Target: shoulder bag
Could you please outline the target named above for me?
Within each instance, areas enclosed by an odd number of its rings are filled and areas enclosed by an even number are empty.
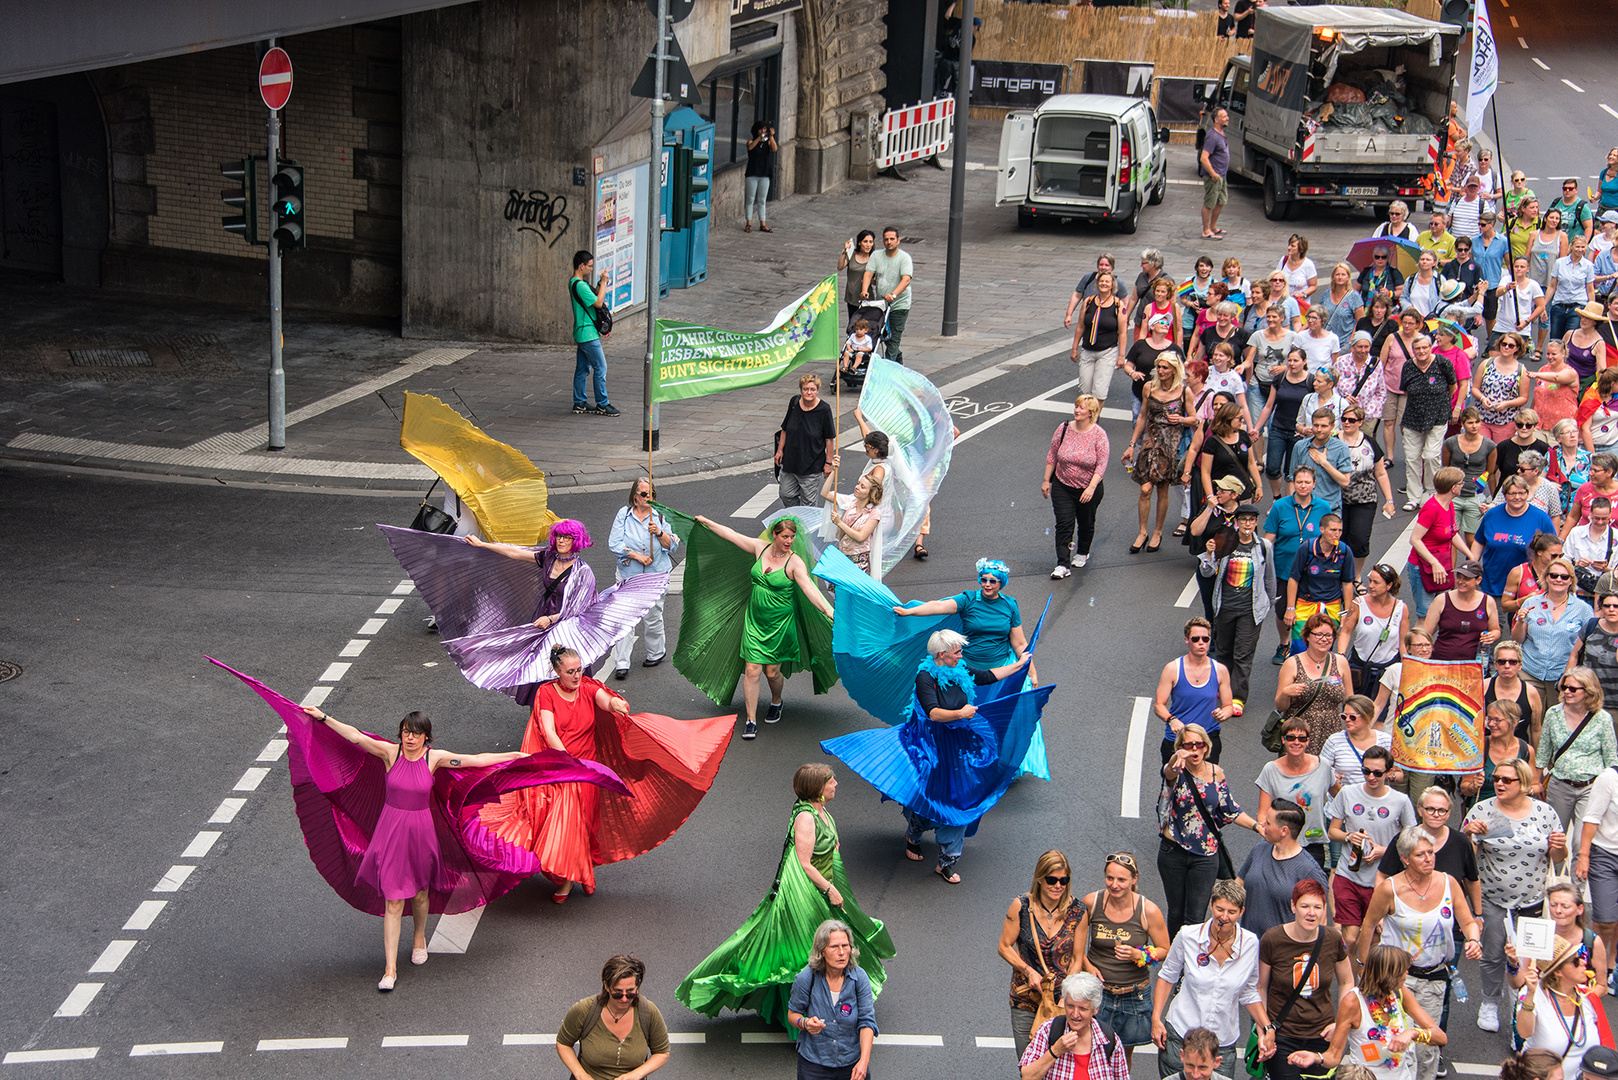
[[[568,286],[568,290],[573,303],[584,309],[592,324],[603,339],[609,336],[613,327],[613,316],[610,308],[604,305],[598,306],[593,304],[588,306],[584,305],[577,295],[575,283],[583,280],[576,277],[572,277]]]
[[[1584,719],[1550,757],[1546,764],[1542,768],[1543,777],[1548,781],[1556,763],[1567,751],[1582,733],[1593,718],[1601,709],[1587,713]]]
[[[1600,577],[1606,571],[1598,571],[1591,567],[1575,567],[1576,583],[1579,591],[1588,595],[1592,595],[1596,593]],[[1606,552],[1603,561],[1610,564],[1614,546],[1615,532],[1610,526],[1607,531]]]
[[[1223,840],[1221,829],[1207,808],[1200,793],[1200,786],[1192,776],[1190,782],[1194,801],[1199,814],[1213,835],[1217,846],[1218,870],[1218,880],[1235,880],[1236,873],[1226,845]],[[1181,777],[1188,776],[1188,770],[1182,770]]]
[[[1265,749],[1272,753],[1280,753],[1283,748],[1282,729],[1285,720],[1290,717],[1300,715],[1313,705],[1323,689],[1323,682],[1317,678],[1314,692],[1309,697],[1307,702],[1300,706],[1296,701],[1290,704],[1285,713],[1273,707],[1261,728],[1261,742]],[[1332,653],[1333,662],[1336,654]]]
[[[1271,1026],[1278,1031],[1289,1014],[1303,987],[1307,984],[1317,964],[1326,934],[1326,927],[1322,926],[1309,955],[1308,961],[1293,989],[1274,1019]],[[1250,1032],[1245,1052],[1245,1069],[1253,1080],[1262,1080],[1266,1071],[1266,1063],[1259,1058],[1258,1029],[1254,1026]]]
[[[436,478],[423,499],[414,518],[409,526],[412,530],[438,534],[444,534],[454,532],[458,524],[456,518],[439,508],[432,505],[428,502],[439,481]]]
[[[1032,932],[1034,950],[1043,976],[1041,989],[1038,993],[1039,1003],[1035,1010],[1033,1025],[1036,1029],[1047,1020],[1062,1013],[1055,1001],[1052,975],[1045,961],[1042,938],[1043,933],[1031,911],[1029,897],[1025,894],[1022,898],[1022,911]]]

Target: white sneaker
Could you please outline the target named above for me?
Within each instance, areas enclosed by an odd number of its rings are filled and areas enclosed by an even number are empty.
[[[1090,557],[1088,554],[1076,554],[1073,558],[1073,566],[1077,568],[1082,568],[1086,566]]]
[[[1500,1028],[1498,1006],[1494,1001],[1487,1001],[1480,1004],[1476,1023],[1479,1029],[1488,1032],[1497,1032]]]
[[[1071,576],[1071,571],[1067,566],[1061,565],[1057,565],[1050,574],[1051,579],[1064,579]]]

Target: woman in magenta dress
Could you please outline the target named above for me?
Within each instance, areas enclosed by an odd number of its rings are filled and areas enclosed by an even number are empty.
[[[432,813],[433,772],[443,764],[457,769],[492,766],[526,757],[522,751],[461,755],[431,748],[431,719],[417,710],[400,720],[398,744],[373,737],[312,707],[303,708],[307,715],[365,752],[381,759],[386,770],[384,804],[354,880],[373,889],[385,898],[384,929],[385,970],[377,989],[391,992],[397,977],[396,963],[405,900],[411,901],[414,932],[411,962],[419,966],[427,961],[425,926],[429,910],[429,888],[444,888],[444,868]]]

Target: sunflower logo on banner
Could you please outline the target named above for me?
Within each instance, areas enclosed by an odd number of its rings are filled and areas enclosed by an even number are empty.
[[[1402,700],[1393,731],[1393,755],[1396,763],[1406,770],[1427,773],[1465,773],[1482,769],[1485,741],[1483,718],[1483,666],[1477,661],[1436,661],[1407,657],[1403,660],[1400,691]]]

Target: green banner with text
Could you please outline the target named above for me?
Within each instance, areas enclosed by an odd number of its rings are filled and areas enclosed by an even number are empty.
[[[657,320],[656,349],[653,367],[652,401],[663,402],[697,397],[770,382],[804,362],[837,360],[841,345],[838,322],[837,276],[830,276],[782,310],[764,331],[753,333],[732,332],[705,326],[662,319]]]

